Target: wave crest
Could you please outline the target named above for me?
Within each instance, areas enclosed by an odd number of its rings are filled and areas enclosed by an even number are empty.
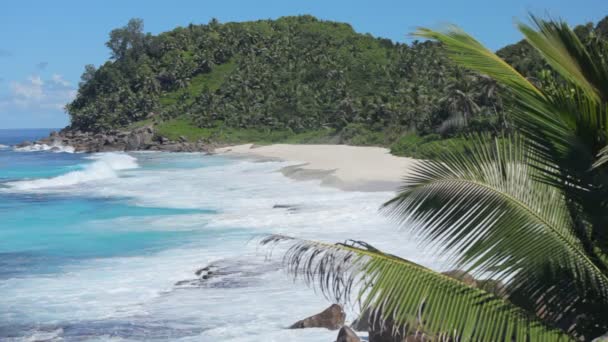
[[[68,153],[75,153],[75,147],[59,144],[51,144],[53,145],[35,143],[35,144],[25,146],[21,147],[15,147],[13,150],[17,152],[32,152],[47,151],[59,153],[63,152]]]
[[[8,186],[16,190],[31,190],[45,188],[50,188],[71,186],[81,183],[118,177],[117,171],[138,168],[137,159],[129,155],[120,153],[101,153],[90,156],[87,159],[95,160],[91,163],[86,165],[83,170],[74,171],[58,176],[51,178],[38,179],[26,181],[19,181],[7,183]]]

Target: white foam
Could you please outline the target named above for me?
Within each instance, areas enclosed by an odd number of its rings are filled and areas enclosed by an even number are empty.
[[[13,151],[22,152],[31,152],[48,151],[58,153],[75,153],[75,148],[71,146],[65,145],[58,143],[54,143],[50,145],[46,144],[40,144],[36,143],[36,144],[29,145],[21,147],[15,147]]]
[[[264,269],[265,260],[255,243],[248,243],[252,237],[272,233],[282,233],[298,237],[339,243],[349,238],[365,241],[381,249],[434,268],[439,268],[438,260],[416,246],[415,237],[405,234],[378,212],[379,206],[394,194],[387,192],[370,193],[342,191],[319,186],[317,181],[292,181],[276,171],[290,163],[276,162],[226,161],[225,157],[215,156],[136,153],[140,165],[166,165],[165,168],[141,168],[129,172],[129,177],[107,177],[96,182],[68,189],[71,195],[130,198],[133,204],[152,207],[210,209],[218,210],[218,214],[200,215],[180,215],[95,221],[82,229],[167,231],[172,229],[203,233],[197,238],[191,238],[188,245],[145,256],[111,258],[87,261],[65,269],[61,274],[10,279],[0,284],[0,307],[17,308],[22,316],[35,322],[116,320],[154,326],[161,322],[167,327],[179,330],[193,327],[204,330],[175,340],[188,341],[334,341],[337,332],[318,329],[285,330],[293,322],[325,309],[330,303],[300,282],[293,283],[290,276],[281,271],[265,271],[252,283],[244,287],[177,289],[172,285],[177,281],[194,278],[194,270],[217,260],[234,260],[250,263]],[[183,169],[171,168],[174,160],[179,162],[187,158],[204,158],[207,167]],[[111,154],[113,168],[134,167],[135,160]],[[274,204],[296,205],[296,210],[273,208]],[[101,154],[92,157],[98,162],[109,157]],[[43,191],[63,191],[57,188],[48,188]],[[350,312],[346,320],[351,321],[354,317]]]
[[[118,177],[117,171],[137,168],[138,166],[135,158],[126,154],[118,153],[99,153],[87,158],[95,161],[85,166],[83,170],[73,171],[56,177],[23,181],[10,182],[6,184],[13,189],[25,191],[30,190],[52,188],[61,188],[76,185],[82,183]]]
[[[9,147],[9,146],[2,144],[0,144],[0,150],[4,149],[8,149]]]

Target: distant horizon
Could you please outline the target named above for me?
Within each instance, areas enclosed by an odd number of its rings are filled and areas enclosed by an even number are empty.
[[[62,129],[65,127],[31,127],[33,128],[25,127],[20,127],[18,128],[0,128],[0,130],[4,131],[21,130],[49,130]]]

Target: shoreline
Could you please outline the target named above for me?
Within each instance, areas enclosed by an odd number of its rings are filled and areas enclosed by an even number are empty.
[[[264,160],[280,160],[297,163],[297,164],[284,167],[279,170],[285,176],[295,180],[320,180],[322,185],[336,188],[346,191],[379,192],[396,192],[401,185],[403,176],[407,174],[419,160],[411,158],[394,156],[386,148],[376,147],[341,145],[322,145],[278,144],[259,146],[252,144],[243,144],[214,149],[215,153],[230,156],[246,157]]]

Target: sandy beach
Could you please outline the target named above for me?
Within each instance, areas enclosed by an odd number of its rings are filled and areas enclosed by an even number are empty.
[[[216,152],[230,155],[260,158],[273,158],[298,163],[284,168],[280,171],[288,177],[299,180],[320,179],[323,185],[336,187],[343,190],[358,191],[396,191],[400,185],[403,177],[418,160],[410,158],[393,156],[387,148],[340,145],[301,145],[279,144],[263,146],[257,146],[250,144],[244,144],[217,149]]]

